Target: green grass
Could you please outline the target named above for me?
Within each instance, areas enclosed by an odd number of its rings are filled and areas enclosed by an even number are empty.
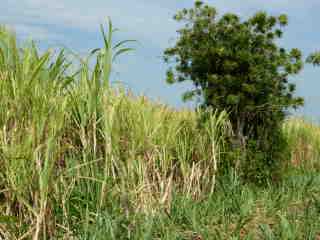
[[[112,44],[113,25],[109,24],[107,34],[102,26],[103,47],[92,51],[88,58],[81,59],[75,56],[72,62],[64,49],[54,53],[51,49],[41,54],[33,43],[26,43],[22,48],[17,45],[15,35],[4,28],[0,30],[0,239],[198,239],[280,239],[316,239],[320,233],[320,197],[319,154],[320,128],[300,120],[291,120],[285,123],[284,130],[291,146],[292,164],[284,173],[284,178],[278,183],[263,188],[242,183],[235,173],[220,177],[218,167],[225,153],[224,136],[231,133],[226,112],[212,114],[204,126],[198,126],[197,121],[201,115],[200,111],[176,110],[162,104],[152,102],[143,96],[137,97],[120,86],[110,86],[110,75],[113,59],[131,49],[123,46],[131,41]]]
[[[307,121],[303,119],[296,118],[294,119],[290,119],[284,124],[283,129],[284,127],[284,132],[289,140],[289,145],[291,146],[292,156],[292,165],[301,167],[309,169],[320,170],[320,130],[319,126],[313,123]]]

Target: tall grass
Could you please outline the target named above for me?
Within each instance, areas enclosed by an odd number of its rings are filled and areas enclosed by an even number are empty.
[[[291,149],[291,162],[293,166],[303,168],[316,170],[320,170],[320,130],[319,126],[313,123],[300,118],[292,118],[285,122],[283,128],[289,142],[289,145]]]
[[[176,110],[162,104],[152,102],[144,96],[135,96],[120,86],[111,86],[110,76],[113,60],[132,48],[124,46],[132,41],[124,41],[113,44],[112,37],[114,31],[110,21],[107,28],[101,27],[103,46],[92,51],[88,57],[75,59],[77,63],[69,61],[64,50],[54,52],[50,50],[40,53],[32,42],[20,47],[13,33],[3,27],[0,31],[0,239],[202,239],[279,239],[312,238],[317,237],[319,225],[316,220],[319,216],[319,192],[316,187],[319,182],[317,176],[290,178],[278,188],[271,187],[263,190],[241,185],[236,173],[228,177],[218,178],[218,162],[223,161],[224,139],[230,130],[226,112],[213,113],[201,127],[198,120],[202,115],[202,111]],[[299,165],[317,167],[319,159],[318,152],[319,128],[297,120],[287,122],[283,129],[291,142],[293,162],[299,157]],[[79,66],[74,72],[69,68]],[[308,148],[304,148],[306,141]]]
[[[115,202],[119,203],[121,208],[127,216],[133,213],[151,213],[157,209],[165,209],[170,212],[174,190],[196,199],[213,193],[223,133],[228,129],[226,113],[212,115],[206,126],[200,129],[195,123],[199,114],[188,110],[178,112],[164,105],[152,103],[144,97],[135,97],[120,87],[114,88],[110,86],[110,75],[113,59],[131,49],[122,46],[129,41],[112,44],[113,27],[110,21],[107,34],[103,27],[101,28],[104,44],[102,48],[94,50],[87,59],[80,59],[79,69],[74,73],[70,73],[69,67],[71,63],[67,61],[63,50],[55,54],[49,50],[41,54],[32,42],[21,48],[17,45],[15,35],[4,28],[1,29],[0,68],[0,128],[0,166],[1,215],[13,216],[12,221],[7,220],[1,228],[2,234],[11,239],[48,239],[59,237],[56,233],[73,234],[76,226],[84,221],[86,226],[93,219]],[[94,56],[95,60],[93,68],[89,63]]]

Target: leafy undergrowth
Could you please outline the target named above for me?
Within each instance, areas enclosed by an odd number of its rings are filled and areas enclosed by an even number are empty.
[[[76,193],[72,201],[74,206],[84,206],[68,213],[74,215],[70,228],[66,229],[61,228],[56,229],[59,233],[56,238],[77,239],[316,239],[320,233],[320,192],[319,188],[320,178],[318,174],[297,175],[291,176],[278,186],[270,186],[263,190],[250,186],[243,186],[236,177],[232,176],[223,180],[219,183],[215,194],[208,198],[200,201],[196,201],[181,195],[174,195],[170,209],[162,208],[149,214],[142,213],[133,208],[123,206],[120,201],[110,199],[109,207],[97,213],[92,200],[86,198],[83,193]]]
[[[92,194],[80,192],[75,189],[69,201],[66,216],[69,220],[68,227],[59,224],[50,227],[50,231],[55,232],[53,239],[317,239],[320,234],[320,192],[319,188],[320,176],[316,173],[301,174],[301,172],[297,172],[276,186],[270,186],[264,189],[258,189],[252,186],[243,186],[234,175],[219,181],[215,194],[208,198],[197,201],[178,194],[173,196],[171,208],[160,208],[147,214],[133,208],[130,201],[125,203],[116,198],[110,198],[105,209],[97,211]],[[8,233],[9,228],[12,234],[23,233],[23,229],[27,230],[30,226],[20,226],[19,230],[12,219],[4,224],[2,218],[2,233],[9,239],[16,239]],[[63,218],[63,209],[58,205],[53,205],[53,214],[58,218]]]
[[[299,121],[291,120],[283,127],[292,148],[293,166],[286,168],[283,179],[264,188],[242,184],[236,173],[225,176],[217,175],[219,162],[223,161],[225,137],[231,133],[226,112],[212,114],[202,127],[196,123],[202,113],[186,110],[175,110],[161,104],[154,103],[143,97],[136,97],[121,88],[111,87],[109,78],[113,59],[128,49],[111,46],[112,26],[108,36],[103,30],[104,47],[93,51],[91,58],[80,59],[80,64],[74,64],[68,61],[63,50],[54,55],[51,50],[40,54],[33,43],[18,48],[14,35],[5,29],[0,29],[0,224],[0,239],[213,239],[316,239],[319,235],[320,204],[319,185],[318,128]],[[79,67],[74,73],[70,69],[70,65]],[[88,62],[94,62],[93,67]]]

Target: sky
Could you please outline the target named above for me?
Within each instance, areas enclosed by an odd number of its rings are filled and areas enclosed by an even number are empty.
[[[93,49],[103,45],[99,28],[99,24],[106,23],[107,17],[111,18],[114,26],[119,29],[114,40],[134,39],[139,41],[133,45],[135,50],[128,54],[121,56],[114,65],[113,81],[122,83],[137,94],[144,94],[154,99],[178,108],[194,106],[192,103],[183,103],[180,95],[185,91],[192,88],[192,83],[169,85],[165,83],[165,73],[168,67],[163,61],[162,56],[164,49],[174,45],[177,36],[176,31],[180,26],[171,18],[179,9],[192,7],[194,0],[188,0],[89,0],[1,0],[1,8],[0,23],[12,27],[16,32],[19,39],[26,40],[33,38],[41,48],[55,48],[63,46],[84,55]],[[320,49],[320,32],[318,26],[320,22],[320,0],[315,0],[206,0],[205,2],[217,8],[220,15],[227,12],[238,13],[243,20],[258,11],[262,10],[274,15],[285,13],[289,16],[289,24],[286,28],[284,36],[280,43],[287,48],[297,47],[302,50],[305,56],[312,52]],[[316,120],[320,120],[320,81],[320,68],[307,65],[301,73],[291,80],[297,84],[297,95],[305,97],[305,106],[295,113]]]

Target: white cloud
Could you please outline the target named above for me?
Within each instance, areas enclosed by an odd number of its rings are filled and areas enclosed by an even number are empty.
[[[172,19],[172,15],[179,9],[184,6],[191,6],[193,1],[176,1],[164,0],[160,1],[134,0],[121,1],[111,0],[39,0],[2,0],[2,7],[7,10],[1,13],[0,22],[8,23],[12,25],[16,26],[18,33],[22,27],[24,33],[29,32],[40,39],[46,39],[45,34],[48,33],[48,38],[53,37],[49,34],[55,35],[50,29],[46,29],[48,24],[60,27],[65,29],[72,28],[84,31],[93,32],[97,31],[100,23],[105,22],[106,17],[110,16],[117,27],[126,32],[134,38],[138,38],[142,40],[144,44],[149,44],[160,47],[166,46],[170,37],[174,36],[175,30],[177,25]],[[303,0],[270,0],[266,1],[262,0],[237,0],[218,0],[220,1],[207,0],[207,2],[218,8],[221,12],[230,11],[239,13],[246,16],[259,9],[265,9],[269,11],[295,11],[306,12],[311,8],[320,7],[320,2],[317,0],[309,0],[307,6]]]
[[[48,29],[41,27],[32,25],[20,24],[14,24],[14,26],[11,26],[9,23],[9,27],[13,29],[15,32],[19,33],[19,37],[23,38],[24,39],[33,39],[43,41],[41,40],[48,41],[54,41],[56,38],[56,40],[60,38],[57,34],[54,33],[49,31]]]
[[[99,28],[99,24],[105,22],[107,15],[111,17],[115,25],[123,31],[135,35],[132,37],[138,37],[155,45],[162,45],[169,31],[174,31],[175,25],[171,18],[172,10],[164,8],[154,4],[137,0],[128,1],[124,4],[119,2],[113,1],[108,2],[100,0],[83,1],[79,0],[57,0],[53,1],[41,0],[5,0],[4,5],[8,11],[0,16],[0,21],[11,24],[15,26],[23,24],[25,29],[29,24],[41,26],[43,24],[59,26],[66,29],[71,28],[92,32],[96,32]],[[30,27],[30,32],[36,29]]]

